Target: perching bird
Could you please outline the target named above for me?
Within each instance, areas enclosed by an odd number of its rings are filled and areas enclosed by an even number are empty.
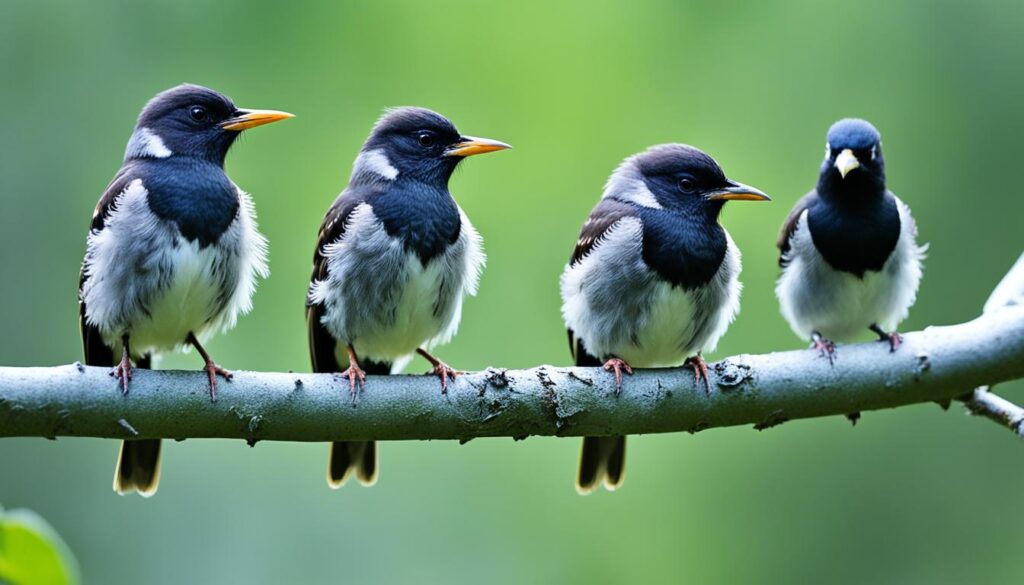
[[[694,147],[678,144],[655,146],[624,161],[610,176],[601,199],[585,222],[570,261],[561,278],[562,311],[569,334],[570,347],[577,366],[602,366],[615,374],[617,392],[621,385],[621,372],[633,373],[631,367],[663,367],[687,364],[694,369],[695,381],[710,391],[707,368],[701,352],[712,351],[739,310],[740,289],[740,252],[717,218],[727,200],[770,200],[761,190],[729,180],[714,159]],[[590,493],[601,482],[611,491],[622,484],[626,437],[585,437],[576,486],[579,493]]]
[[[475,295],[484,260],[481,238],[448,191],[448,180],[464,157],[510,148],[505,142],[463,136],[448,119],[428,109],[405,107],[390,110],[376,123],[354,163],[349,184],[329,209],[320,228],[314,254],[314,267],[307,299],[307,321],[312,368],[316,372],[335,372],[347,377],[352,396],[365,385],[365,374],[386,374],[399,371],[418,353],[432,364],[434,373],[440,377],[442,393],[457,372],[427,351],[451,339],[458,327],[464,295]],[[353,472],[363,485],[373,485],[378,473],[376,446],[373,442],[335,442],[331,447],[327,478],[331,488],[341,487]]]
[[[842,119],[828,130],[825,156],[816,188],[799,200],[784,223],[778,242],[782,271],[776,289],[783,315],[797,335],[812,342],[815,348],[832,363],[835,352],[834,341],[850,341],[869,328],[895,352],[902,340],[895,329],[914,303],[922,273],[922,262],[927,247],[916,244],[917,229],[908,206],[887,189],[880,134],[869,122],[858,119]]]
[[[128,393],[134,363],[148,369],[156,356],[192,345],[202,356],[209,379],[211,400],[216,400],[217,374],[230,379],[230,373],[216,365],[200,343],[217,331],[231,328],[239,315],[249,311],[257,277],[267,276],[266,240],[257,230],[252,200],[226,176],[223,165],[226,153],[241,131],[292,116],[284,112],[239,109],[226,96],[207,88],[184,84],[156,95],[143,109],[126,148],[124,162],[100,200],[93,215],[80,280],[80,320],[86,364],[113,367],[123,393]],[[121,494],[136,491],[147,497],[156,492],[159,476],[160,440],[123,441],[114,478],[114,489]]]

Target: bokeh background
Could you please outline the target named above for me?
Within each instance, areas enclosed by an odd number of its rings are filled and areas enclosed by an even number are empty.
[[[922,290],[904,330],[970,319],[1022,249],[1024,220],[1020,138],[1024,133],[1024,2],[932,2],[434,2],[400,1],[303,3],[181,0],[171,3],[4,0],[0,13],[0,365],[48,365],[80,359],[75,285],[93,204],[117,168],[135,117],[149,96],[183,81],[213,86],[245,106],[292,110],[298,118],[247,134],[228,157],[228,172],[253,195],[271,248],[272,275],[256,294],[255,310],[210,349],[228,368],[309,371],[302,307],[316,230],[325,209],[345,184],[354,154],[384,106],[417,104],[439,110],[467,133],[507,140],[516,150],[470,160],[452,180],[452,191],[485,238],[489,259],[479,296],[466,303],[461,334],[439,354],[460,369],[569,363],[556,284],[578,230],[612,168],[624,157],[654,143],[681,141],[698,145],[716,156],[729,174],[773,194],[774,204],[731,204],[722,219],[745,255],[743,311],[714,356],[804,347],[779,316],[774,291],[777,229],[794,201],[814,184],[828,124],[851,114],[871,119],[883,132],[890,186],[911,205],[930,249]],[[1024,462],[1019,439],[988,422],[924,405],[865,415],[856,429],[840,418],[795,422],[760,433],[744,428],[633,438],[625,488],[582,498],[571,489],[579,441],[550,439],[385,443],[380,484],[329,492],[324,481],[325,445],[191,440],[166,444],[161,492],[151,500],[117,496],[109,489],[117,445],[110,440],[0,440],[0,505],[35,509],[58,529],[79,558],[86,583],[577,582],[897,582],[901,583],[1020,582],[1024,510]],[[196,368],[196,356],[166,359],[164,367]],[[1001,389],[1020,401],[1024,386]]]

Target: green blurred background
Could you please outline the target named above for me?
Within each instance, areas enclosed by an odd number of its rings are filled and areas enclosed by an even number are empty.
[[[466,302],[460,335],[439,354],[459,369],[569,363],[559,308],[557,277],[609,172],[622,158],[651,144],[681,140],[713,153],[731,176],[771,193],[774,204],[731,204],[722,217],[745,257],[743,310],[714,356],[805,347],[779,316],[774,291],[777,229],[794,201],[814,184],[828,125],[851,114],[871,119],[883,132],[891,187],[912,206],[930,250],[920,297],[903,330],[970,319],[1022,249],[1021,142],[1024,129],[1024,2],[935,2],[488,2],[262,3],[243,1],[161,3],[4,0],[0,5],[0,324],[0,365],[63,364],[80,358],[75,291],[86,228],[96,200],[117,168],[138,110],[154,93],[184,81],[213,86],[245,106],[290,110],[298,118],[247,134],[228,157],[229,174],[255,197],[262,230],[270,238],[272,276],[256,292],[255,311],[210,347],[227,368],[309,371],[302,305],[315,235],[324,210],[346,183],[351,162],[372,123],[386,106],[422,104],[448,115],[465,132],[509,141],[516,150],[469,161],[452,181],[452,191],[484,237],[489,259],[479,296]],[[1020,441],[996,425],[926,405],[865,415],[856,429],[840,418],[795,422],[761,433],[745,428],[634,438],[624,490],[581,498],[571,489],[579,441],[550,439],[384,444],[379,485],[327,490],[324,445],[198,441],[166,444],[161,492],[151,500],[116,496],[110,488],[117,444],[109,440],[0,440],[0,505],[35,509],[52,523],[78,555],[85,583],[572,582],[1019,582],[1023,550],[1024,470]],[[166,359],[164,367],[197,368],[197,357]],[[1019,384],[1002,388],[1011,398],[1024,398]]]

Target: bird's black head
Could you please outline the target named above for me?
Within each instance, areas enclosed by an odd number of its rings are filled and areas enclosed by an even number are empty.
[[[183,84],[158,94],[147,103],[140,115],[126,151],[125,159],[140,158],[166,158],[170,156],[187,156],[200,158],[222,165],[228,150],[242,130],[292,117],[289,113],[267,110],[249,110],[237,108],[228,97],[211,89],[191,84]]]
[[[825,157],[819,177],[818,192],[824,197],[834,196],[839,197],[877,195],[885,193],[885,176],[880,134],[874,126],[865,120],[849,118],[834,123],[828,131]]]
[[[413,107],[402,107],[389,110],[376,124],[364,144],[354,170],[354,178],[374,180],[384,179],[393,180],[398,177],[445,185],[459,162],[469,156],[511,148],[508,144],[493,140],[463,136],[447,118],[428,109]]]
[[[653,147],[626,160],[612,176],[606,189],[606,195],[647,207],[660,208],[692,215],[703,214],[715,220],[727,200],[771,200],[768,196],[757,189],[728,179],[719,165],[713,158],[697,148],[681,144],[666,144]]]

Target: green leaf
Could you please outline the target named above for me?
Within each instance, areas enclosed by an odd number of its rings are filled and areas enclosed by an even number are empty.
[[[54,529],[36,513],[26,509],[19,509],[6,512],[0,507],[0,585],[76,585],[80,582],[77,562],[70,550]]]

